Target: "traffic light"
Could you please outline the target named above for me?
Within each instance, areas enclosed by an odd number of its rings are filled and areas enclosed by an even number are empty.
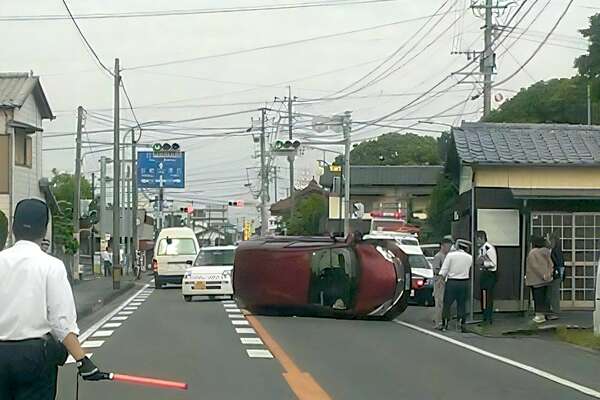
[[[155,143],[152,145],[152,149],[154,153],[159,155],[169,153],[167,154],[178,153],[182,150],[181,149],[180,145],[177,143]]]
[[[233,207],[244,207],[244,201],[242,200],[231,200],[229,201],[228,202],[228,206]]]
[[[284,141],[280,140],[277,140],[273,146],[273,149],[277,151],[293,151],[297,150],[300,146],[301,142],[297,140],[293,141],[289,140]]]
[[[186,206],[188,207],[180,207],[180,212],[188,214],[193,214],[194,210],[195,209],[191,206]]]

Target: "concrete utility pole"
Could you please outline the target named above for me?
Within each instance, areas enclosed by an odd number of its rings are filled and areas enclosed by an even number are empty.
[[[491,112],[492,90],[492,81],[495,65],[495,56],[492,47],[493,21],[493,7],[494,9],[493,0],[485,0],[485,21],[484,44],[484,49],[482,63],[482,71],[484,75],[484,107],[483,116],[486,117]]]
[[[344,158],[344,208],[345,206],[344,215],[344,234],[346,238],[349,235],[350,231],[350,218],[351,214],[350,205],[350,161],[351,139],[351,111],[346,111],[342,119],[343,132],[345,141]]]
[[[591,126],[592,124],[591,98],[591,85],[588,81],[587,88],[587,117],[588,125]]]
[[[136,262],[136,256],[138,248],[137,212],[138,208],[137,178],[137,153],[136,146],[135,131],[132,131],[131,142],[131,190],[132,194],[131,211],[131,235],[132,239],[130,257],[133,266]],[[140,134],[141,136],[141,129]]]
[[[119,211],[120,207],[120,195],[119,191],[120,179],[120,97],[120,74],[119,59],[115,57],[114,76],[114,123],[113,174],[113,231],[112,240],[113,262],[112,274],[113,282],[113,289],[119,289],[122,271],[120,256],[120,215]]]
[[[91,264],[92,275],[94,275],[94,258],[95,248],[94,244],[95,242],[94,237],[94,233],[93,224],[90,230],[89,239],[90,246],[89,247],[90,250]],[[94,172],[92,172],[91,177],[91,183],[92,201],[96,200],[95,199],[95,181],[96,177]]]
[[[107,177],[106,172],[107,158],[103,155],[100,160],[100,205],[99,226],[100,240],[105,240],[106,228],[103,221],[106,211],[106,185]]]
[[[277,183],[278,175],[278,168],[279,167],[275,166],[272,168],[274,169],[273,174],[274,172],[274,202],[276,203],[278,200],[278,185],[277,187],[278,181]]]
[[[268,172],[266,166],[266,150],[265,129],[265,125],[266,111],[263,107],[261,110],[261,126],[260,143],[261,175],[261,223],[261,236],[265,237],[268,229],[267,202],[267,188]]]
[[[82,159],[81,152],[82,138],[83,116],[84,109],[80,105],[77,110],[77,125],[76,148],[75,173],[75,188],[73,208],[73,230],[74,239],[80,244],[80,211],[81,189],[81,167]],[[79,279],[79,270],[80,252],[79,249],[75,252],[73,259],[72,271],[71,272],[73,279]]]
[[[289,182],[290,189],[291,209],[291,215],[293,215],[295,206],[295,196],[294,183],[295,179],[294,174],[294,162],[295,154],[288,155],[289,167],[289,176],[290,184]],[[291,142],[293,139],[293,101],[291,89],[291,86],[288,86],[288,137]]]

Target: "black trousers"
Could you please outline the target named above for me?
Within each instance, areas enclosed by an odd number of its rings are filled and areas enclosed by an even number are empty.
[[[548,296],[549,286],[543,286],[539,287],[532,287],[532,291],[534,302],[535,313],[542,314],[546,314],[550,312],[550,309],[548,301]]]
[[[483,314],[483,320],[491,322],[492,320],[494,300],[494,291],[497,281],[496,272],[488,271],[481,271],[480,282],[480,297],[481,307]]]
[[[457,301],[457,316],[461,323],[465,324],[466,316],[466,302],[468,297],[469,281],[468,279],[464,280],[459,280],[449,279],[446,283],[444,295],[444,304],[442,313],[444,321],[448,321],[450,318],[450,310],[454,302]]]
[[[54,362],[49,362],[46,349],[45,341],[41,339],[33,339],[15,342],[0,342],[0,399],[5,400],[54,400],[56,395],[57,367]]]

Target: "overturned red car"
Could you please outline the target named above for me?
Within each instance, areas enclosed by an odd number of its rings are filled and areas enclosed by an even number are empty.
[[[243,306],[257,313],[288,312],[297,314],[357,317],[371,317],[391,320],[406,309],[410,292],[411,280],[410,268],[405,268],[390,246],[389,241],[363,240],[350,235],[346,240],[327,237],[273,237],[243,242],[237,248],[235,257],[233,279],[235,295]]]

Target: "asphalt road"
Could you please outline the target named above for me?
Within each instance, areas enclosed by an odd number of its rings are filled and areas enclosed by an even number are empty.
[[[346,399],[353,400],[376,399],[566,399],[587,399],[592,398],[566,386],[393,322],[364,321],[286,317],[245,317],[239,314],[234,303],[219,301],[196,301],[185,304],[178,289],[154,290],[149,288],[108,321],[97,328],[87,342],[99,346],[91,349],[93,359],[101,369],[189,382],[189,391],[176,391],[143,387],[111,382],[80,383],[80,400],[195,399]],[[71,364],[60,370],[58,399],[73,399],[75,394],[75,367]],[[586,369],[595,365],[596,376],[600,366],[600,358],[595,354],[585,362]],[[584,371],[580,384],[585,385],[594,372]],[[462,341],[459,333],[450,333],[445,335]],[[569,379],[578,375],[572,370]]]

